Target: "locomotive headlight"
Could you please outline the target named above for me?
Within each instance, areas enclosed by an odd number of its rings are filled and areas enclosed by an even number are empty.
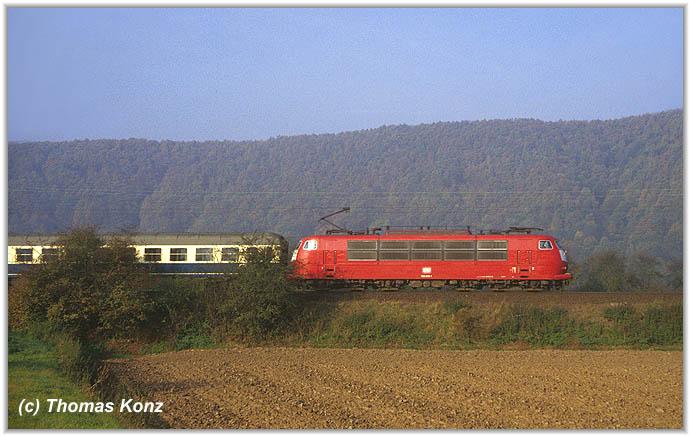
[[[294,249],[292,254],[291,259],[292,262],[296,261],[297,257],[298,249]]]

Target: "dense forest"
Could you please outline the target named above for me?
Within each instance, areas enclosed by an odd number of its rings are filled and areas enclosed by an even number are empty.
[[[337,218],[340,224],[356,229],[385,225],[441,225],[493,229],[520,226],[539,226],[558,237],[576,260],[611,248],[630,255],[641,252],[666,259],[682,258],[683,128],[681,109],[613,120],[547,122],[531,119],[496,120],[388,126],[346,133],[278,137],[260,141],[173,141],[89,139],[60,142],[9,143],[9,233],[55,232],[90,223],[105,231],[185,232],[274,231],[293,239],[324,229],[318,225],[319,217],[347,205],[352,212]]]

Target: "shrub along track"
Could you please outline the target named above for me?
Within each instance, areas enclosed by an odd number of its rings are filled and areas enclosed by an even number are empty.
[[[486,351],[276,348],[233,348],[209,350],[193,350],[109,361],[108,366],[120,383],[131,386],[143,394],[142,400],[165,402],[163,420],[174,428],[585,428],[682,428],[682,352],[618,350],[608,351],[552,350],[511,351]]]
[[[370,291],[360,292],[339,289],[328,291],[311,291],[304,294],[306,299],[321,301],[344,301],[363,300],[394,301],[419,303],[453,301],[457,300],[472,304],[493,304],[497,303],[516,304],[525,304],[537,306],[560,306],[565,307],[573,305],[594,304],[648,304],[653,303],[668,304],[681,303],[683,298],[682,292],[632,293],[625,292],[617,293],[589,292],[534,292],[518,291],[496,292],[460,292],[452,290],[406,290],[390,292],[382,291]]]

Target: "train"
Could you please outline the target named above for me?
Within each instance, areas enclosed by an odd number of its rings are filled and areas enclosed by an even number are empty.
[[[274,263],[287,262],[288,241],[282,236],[268,231],[260,233],[202,233],[198,234],[178,233],[156,234],[139,234],[125,235],[131,242],[131,249],[135,252],[137,260],[151,273],[161,275],[191,275],[200,276],[235,273],[240,266],[246,263],[249,253],[256,250],[271,250]],[[13,277],[59,253],[59,235],[9,235],[8,240],[8,276]],[[111,236],[123,235],[102,235],[105,241]]]
[[[486,289],[499,291],[514,288],[526,290],[562,290],[573,277],[568,268],[567,253],[554,237],[537,228],[511,227],[505,230],[472,232],[469,227],[459,230],[424,227],[399,229],[389,227],[356,232],[340,228],[302,238],[288,260],[288,241],[278,233],[139,234],[127,235],[138,260],[153,274],[204,276],[237,272],[238,268],[247,262],[248,253],[262,249],[271,251],[275,263],[291,264],[290,277],[312,288],[339,288],[393,290],[404,288],[439,288],[448,287],[460,290]],[[12,235],[8,241],[8,273],[11,278],[59,253],[58,235]]]
[[[461,230],[433,229],[429,227],[399,230],[388,227],[381,233],[380,229],[360,233],[347,231],[308,236],[300,241],[292,255],[293,275],[317,286],[330,286],[395,290],[402,287],[423,288],[451,287],[460,290],[488,289],[497,291],[518,288],[525,290],[559,290],[567,285],[572,276],[568,271],[567,254],[554,237],[540,232],[539,228],[513,227],[503,230],[474,233],[468,228]]]

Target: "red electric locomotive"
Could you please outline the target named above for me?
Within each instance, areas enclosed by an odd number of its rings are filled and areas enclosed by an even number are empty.
[[[398,230],[389,228],[358,233],[347,231],[331,231],[324,235],[315,235],[302,239],[293,254],[293,274],[318,286],[325,285],[360,288],[397,289],[404,286],[419,287],[437,287],[450,286],[462,290],[486,288],[497,290],[520,288],[527,290],[561,289],[572,276],[568,271],[566,253],[552,236],[534,232],[542,229],[513,227],[507,230],[472,233],[469,228],[463,231],[425,228]]]

